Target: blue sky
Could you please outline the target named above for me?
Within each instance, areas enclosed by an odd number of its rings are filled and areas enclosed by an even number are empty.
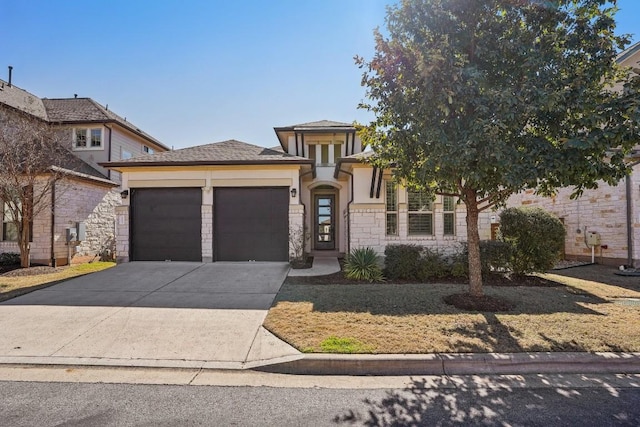
[[[385,5],[393,0],[273,0],[267,1],[229,0],[225,1],[111,0],[74,1],[64,0],[0,0],[0,78],[7,80],[7,65],[13,65],[13,83],[41,97],[91,97],[168,145],[178,148],[234,138],[265,147],[278,145],[272,127],[325,119],[367,122],[372,116],[356,108],[366,92],[360,85],[361,71],[353,63],[354,54],[370,58],[374,51],[373,28],[384,25]],[[640,0],[619,0],[618,32],[634,34],[633,41],[640,41]]]

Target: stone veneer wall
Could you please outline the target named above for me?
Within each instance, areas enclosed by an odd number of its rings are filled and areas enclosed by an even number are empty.
[[[601,236],[601,243],[608,248],[596,248],[595,255],[596,262],[614,265],[626,264],[628,255],[627,232],[626,199],[625,182],[623,178],[618,185],[612,186],[602,183],[596,190],[586,190],[582,196],[574,201],[570,199],[571,190],[566,188],[560,190],[555,197],[542,197],[534,195],[532,190],[526,191],[513,196],[508,200],[508,206],[532,206],[539,207],[556,215],[563,220],[567,233],[565,241],[565,254],[567,259],[591,261],[591,249],[585,245],[585,231],[591,231],[598,232]],[[634,253],[633,258],[637,264],[640,259],[640,195],[640,174],[637,165],[632,176],[632,195],[633,201],[632,224]]]
[[[304,218],[304,206],[300,204],[298,205],[289,205],[289,256],[291,260],[296,256],[294,247],[291,241],[295,238],[299,238],[301,237],[305,239],[305,248],[306,246],[306,236],[300,236],[300,233],[305,231]],[[308,235],[309,231],[310,230],[306,230]]]
[[[371,247],[382,256],[386,246],[392,244],[417,244],[449,253],[455,252],[460,247],[459,243],[467,241],[466,226],[466,212],[463,205],[457,205],[456,212],[455,227],[456,231],[455,235],[444,235],[442,203],[436,203],[434,213],[434,235],[408,235],[408,216],[406,204],[400,204],[398,214],[398,235],[386,235],[386,215],[384,206],[366,205],[362,207],[353,204],[349,209],[350,233],[350,250],[363,247]],[[490,214],[483,213],[480,218],[479,225],[481,239],[485,240],[490,238]]]
[[[213,206],[203,204],[201,207],[201,229],[202,251],[202,262],[213,262]]]
[[[115,213],[116,211],[116,262],[120,263],[123,262],[129,262],[129,206],[125,205],[116,206]]]
[[[107,248],[113,249],[113,243],[115,236],[115,209],[121,199],[119,193],[112,187],[92,184],[86,181],[60,181],[56,186],[56,196],[54,242],[54,251],[58,266],[66,264],[69,256],[100,256],[100,252]],[[66,228],[75,228],[77,222],[86,222],[86,239],[69,247],[66,241]],[[50,236],[49,227],[46,234]]]
[[[100,256],[104,251],[108,251],[108,256],[114,257],[115,245],[115,208],[121,204],[121,198],[119,191],[111,190],[105,193],[95,188],[93,191],[84,193],[81,199],[85,204],[87,210],[95,206],[85,221],[86,225],[86,239],[79,244],[76,248],[77,255],[96,255]]]

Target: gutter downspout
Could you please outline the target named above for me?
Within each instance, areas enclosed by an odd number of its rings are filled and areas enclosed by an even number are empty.
[[[631,174],[633,171],[625,176],[626,203],[627,235],[627,244],[628,248],[627,265],[629,268],[633,268],[634,264],[633,253],[633,231],[632,220],[633,222],[632,214],[633,216],[632,207],[632,191]],[[640,161],[636,161],[629,166],[632,168],[640,163]]]
[[[55,240],[54,236],[55,232],[55,203],[56,199],[55,194],[55,185],[56,181],[54,180],[51,187],[51,220],[50,239],[51,249],[50,247],[51,265],[53,267],[57,267],[56,262],[54,246],[55,244]]]
[[[337,175],[341,172],[346,174],[351,177],[350,182],[350,199],[347,205],[347,219],[346,223],[347,229],[347,248],[346,255],[350,254],[350,207],[353,202],[354,194],[354,180],[353,173],[340,169],[339,168]]]
[[[304,231],[306,227],[306,219],[307,207],[303,201],[302,203],[302,177],[310,174],[314,173],[315,169],[315,165],[313,165],[311,169],[311,170],[308,171],[303,173],[304,174],[299,174],[299,179],[298,186],[299,192],[298,199],[299,203],[303,205],[303,239],[305,239],[304,246],[306,246],[306,236],[304,235]],[[296,145],[297,147],[297,142]]]
[[[105,124],[104,127],[109,130],[108,145],[108,162],[111,162],[112,158],[112,128],[111,128]],[[111,179],[111,173],[112,175],[111,169],[107,169],[107,175],[108,179]]]

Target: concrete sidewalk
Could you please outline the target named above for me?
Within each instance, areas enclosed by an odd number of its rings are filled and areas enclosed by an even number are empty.
[[[311,268],[305,269],[290,269],[288,276],[293,277],[320,276],[327,275],[339,272],[341,270],[340,265],[337,258],[333,257],[314,257],[313,264]]]

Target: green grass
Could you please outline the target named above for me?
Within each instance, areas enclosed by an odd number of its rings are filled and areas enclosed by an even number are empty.
[[[345,354],[358,353],[369,353],[373,352],[374,348],[373,346],[367,345],[356,339],[347,337],[342,338],[334,336],[330,336],[320,343],[320,347],[323,352],[332,353],[341,353]]]

